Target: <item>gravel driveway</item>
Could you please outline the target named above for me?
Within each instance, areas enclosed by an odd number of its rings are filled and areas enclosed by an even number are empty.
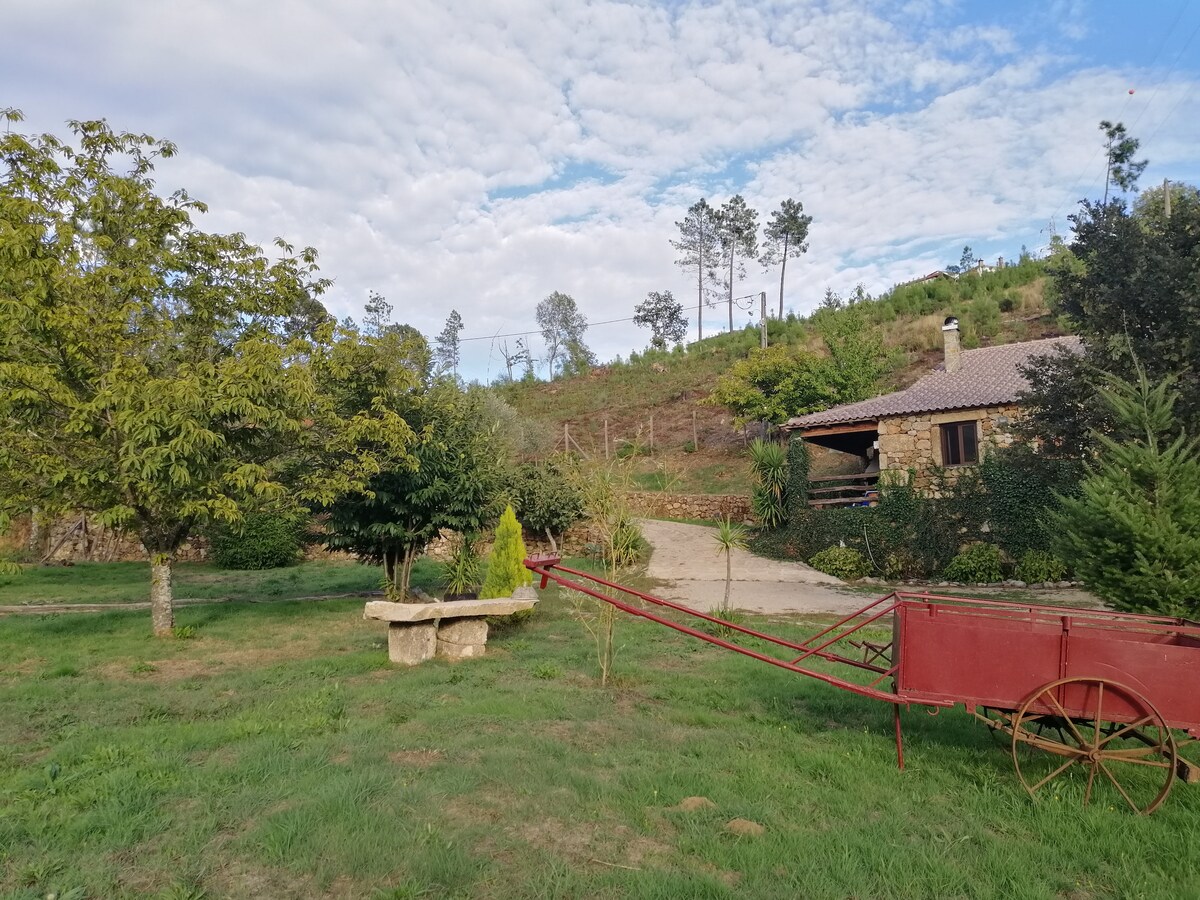
[[[785,562],[763,558],[746,551],[736,550],[732,554],[732,579],[731,606],[738,609],[767,613],[850,612],[864,607],[869,601],[862,593],[848,589],[840,580],[798,562]],[[713,610],[720,606],[724,596],[726,567],[724,555],[718,553],[715,528],[657,520],[642,520],[639,525],[653,550],[647,570],[648,577],[665,583],[657,591],[658,595],[704,610]]]

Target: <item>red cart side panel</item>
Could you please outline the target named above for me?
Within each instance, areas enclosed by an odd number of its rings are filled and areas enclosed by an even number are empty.
[[[1124,684],[1142,694],[1163,716],[1171,727],[1190,730],[1200,724],[1200,641],[1178,635],[1131,632],[1127,633],[1073,623],[1066,647],[1066,675],[1104,678]],[[1060,700],[1070,714],[1095,710],[1098,697],[1082,696],[1083,688],[1069,685]],[[1130,721],[1136,710],[1121,707],[1118,697],[1102,699],[1104,719],[1112,721]]]
[[[903,699],[919,703],[923,700],[1005,708],[1014,708],[1040,687],[1060,677],[1062,628],[1053,622],[1031,620],[1028,616],[978,609],[920,603],[904,603],[897,610],[897,626],[900,638],[896,690]]]

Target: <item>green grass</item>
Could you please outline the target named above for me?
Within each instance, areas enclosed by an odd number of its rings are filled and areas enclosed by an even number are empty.
[[[384,625],[361,620],[361,601],[194,606],[178,612],[193,639],[163,642],[148,637],[148,616],[134,611],[7,617],[0,626],[0,897],[166,897],[302,897],[669,898],[1183,897],[1200,895],[1194,860],[1200,791],[1180,784],[1161,811],[1145,819],[1101,805],[1078,809],[1079,783],[1034,805],[1016,782],[1007,754],[961,711],[905,713],[907,771],[896,771],[889,707],[719,650],[638,619],[618,621],[616,686],[604,691],[596,683],[594,650],[566,601],[551,590],[528,626],[496,633],[484,659],[399,670],[387,664]],[[794,622],[774,617],[768,628],[790,634],[814,633],[821,619]],[[736,817],[762,824],[760,837],[735,837],[724,826]],[[685,813],[677,804],[689,796],[705,796],[716,806]]]
[[[208,563],[178,563],[172,571],[176,598],[252,600],[274,600],[303,597],[355,593],[378,590],[381,583],[381,569],[352,562],[312,561],[285,568],[260,571],[221,570]],[[26,566],[18,576],[0,576],[0,605],[77,603],[98,604],[148,601],[150,579],[148,563],[81,563],[71,566]],[[423,558],[415,565],[413,584],[429,590],[437,582],[441,566]]]

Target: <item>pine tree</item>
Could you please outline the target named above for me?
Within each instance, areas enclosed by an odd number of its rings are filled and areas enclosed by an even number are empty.
[[[460,334],[464,327],[463,319],[456,309],[452,309],[443,330],[435,339],[436,347],[434,358],[441,374],[450,373],[457,379],[461,355],[461,349]]]
[[[1139,367],[1135,383],[1107,375],[1101,396],[1123,434],[1095,436],[1100,445],[1099,461],[1089,467],[1079,498],[1061,498],[1062,510],[1052,518],[1058,551],[1095,594],[1119,610],[1194,618],[1200,611],[1200,442],[1179,431],[1173,408],[1178,396],[1168,379],[1153,385]]]
[[[531,582],[531,573],[523,565],[527,554],[522,535],[522,529],[516,518],[513,508],[509,504],[502,515],[496,530],[486,576],[479,595],[480,599],[510,597],[514,590]]]

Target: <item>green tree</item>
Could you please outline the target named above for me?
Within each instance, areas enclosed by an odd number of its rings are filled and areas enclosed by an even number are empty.
[[[697,340],[703,339],[702,317],[704,307],[710,305],[714,286],[719,246],[718,236],[719,226],[717,211],[703,198],[689,208],[684,219],[675,223],[679,231],[679,238],[670,242],[679,254],[675,264],[685,271],[695,273],[697,288]]]
[[[545,534],[557,552],[554,534],[560,535],[584,517],[584,497],[577,484],[578,475],[566,458],[557,458],[537,463],[528,463],[517,468],[513,475],[510,490],[514,510],[522,526],[534,534]]]
[[[1110,186],[1115,185],[1125,192],[1136,191],[1136,183],[1148,164],[1148,160],[1135,161],[1134,157],[1140,145],[1139,141],[1129,135],[1123,123],[1102,120],[1098,126],[1105,136],[1106,164],[1106,177],[1102,204],[1107,206]]]
[[[506,458],[481,390],[462,391],[452,382],[442,380],[407,397],[404,417],[418,432],[409,449],[413,464],[394,467],[376,475],[368,482],[368,493],[343,496],[328,506],[328,525],[325,544],[332,549],[348,551],[383,565],[390,592],[397,600],[406,601],[413,564],[430,541],[445,529],[467,534],[482,530],[494,518],[505,476]]]
[[[732,197],[718,210],[716,218],[718,229],[717,233],[724,266],[727,266],[726,287],[730,332],[734,330],[733,317],[734,282],[743,279],[745,275],[744,259],[754,257],[758,251],[758,212],[747,205],[745,199],[739,194]]]
[[[965,274],[974,270],[979,261],[972,249],[969,245],[965,245],[961,254],[958,271]]]
[[[585,368],[590,364],[591,354],[582,340],[588,326],[586,318],[579,310],[575,300],[570,296],[555,290],[539,303],[536,309],[536,320],[546,346],[550,380],[554,378],[556,361],[561,357],[577,366],[583,363]]]
[[[647,296],[635,309],[634,324],[640,327],[649,327],[652,332],[651,346],[660,350],[666,349],[668,343],[678,344],[684,340],[687,324],[682,305],[673,296],[671,291],[660,292],[650,291]]]
[[[1119,610],[1194,618],[1200,611],[1200,442],[1181,432],[1173,411],[1178,395],[1168,379],[1154,384],[1140,370],[1134,383],[1109,375],[1104,376],[1103,400],[1128,437],[1119,441],[1106,434],[1095,435],[1100,448],[1099,460],[1090,465],[1079,496],[1063,498],[1061,511],[1052,518],[1058,552],[1097,595]]]
[[[531,582],[532,576],[523,563],[527,555],[522,536],[522,531],[511,505],[506,507],[496,528],[493,545],[483,585],[479,593],[480,599],[510,597],[514,590]]]
[[[833,393],[829,399],[832,404],[845,404],[867,399],[875,394],[880,380],[889,369],[888,360],[879,332],[871,327],[864,314],[858,310],[850,309],[834,315],[824,315],[819,318],[818,328],[829,354],[830,370],[827,381]]]
[[[785,345],[777,344],[764,349],[754,349],[747,357],[737,361],[719,377],[713,391],[705,401],[710,404],[724,406],[733,412],[738,426],[753,421],[783,422],[790,417],[827,408],[835,394],[828,360],[806,351],[797,351]]]
[[[1091,431],[1113,428],[1108,408],[1097,402],[1094,388],[1104,371],[1132,381],[1137,378],[1134,360],[1140,360],[1152,382],[1174,377],[1180,394],[1176,411],[1187,433],[1200,436],[1200,283],[1200,204],[1189,200],[1194,195],[1183,189],[1169,219],[1163,215],[1161,205],[1152,204],[1131,215],[1120,198],[1103,205],[1084,200],[1079,213],[1071,217],[1075,239],[1050,262],[1055,304],[1084,342],[1083,356],[1060,354],[1032,362],[1026,373],[1030,386],[1025,401],[1031,412],[1024,426],[1029,435],[1061,447],[1061,452],[1081,456],[1089,449]]]
[[[784,317],[784,287],[788,257],[798,257],[808,251],[807,240],[812,217],[804,214],[802,202],[789,199],[783,200],[778,209],[772,212],[771,217],[764,229],[763,251],[759,261],[766,268],[780,264],[779,319]]]
[[[457,310],[452,310],[442,331],[435,340],[436,346],[433,357],[439,372],[451,372],[457,379],[461,355],[460,334],[464,327],[463,319]]]
[[[0,517],[38,507],[44,515],[85,509],[107,524],[136,532],[151,557],[151,613],[155,635],[170,635],[173,627],[172,558],[193,529],[211,521],[238,523],[245,505],[286,498],[297,503],[321,502],[358,489],[382,466],[401,459],[413,432],[380,394],[349,411],[321,387],[341,369],[342,338],[314,299],[328,283],[317,276],[316,253],[277,242],[282,256],[273,262],[241,236],[203,233],[191,219],[206,208],[182,190],[160,197],[151,178],[156,160],[174,155],[175,146],[146,135],[114,132],[104,121],[70,122],[75,142],[11,132],[0,136],[0,375]],[[18,111],[4,113],[10,123],[21,120]]]

